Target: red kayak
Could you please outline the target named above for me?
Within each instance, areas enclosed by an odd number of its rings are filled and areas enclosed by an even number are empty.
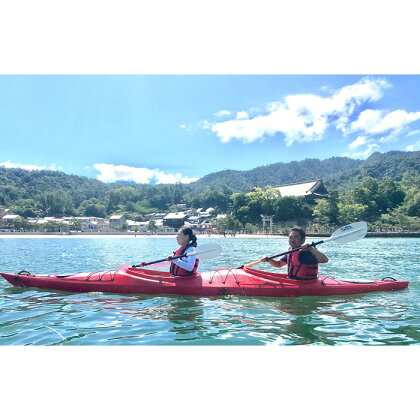
[[[298,280],[288,279],[286,275],[262,271],[248,268],[242,269],[232,269],[224,268],[201,273],[186,277],[176,277],[167,272],[156,271],[142,268],[127,268],[123,270],[113,270],[90,273],[35,275],[22,271],[17,274],[0,273],[4,278],[14,286],[33,287],[48,289],[54,289],[72,292],[98,292],[124,294],[169,294],[203,296],[233,295],[279,297],[314,296],[341,295],[365,293],[370,292],[400,290],[408,287],[409,281],[397,281],[390,277],[386,277],[381,280],[342,280],[331,277],[320,276],[314,280]]]

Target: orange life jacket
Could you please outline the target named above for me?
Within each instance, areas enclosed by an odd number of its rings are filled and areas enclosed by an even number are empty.
[[[189,276],[194,274],[197,272],[197,268],[199,263],[199,259],[197,257],[192,271],[189,271],[182,268],[175,264],[173,261],[171,262],[170,271],[173,275],[178,276]],[[187,248],[191,246],[191,244],[188,244],[188,245],[181,247],[176,251],[174,252],[174,256],[178,256],[184,254]]]

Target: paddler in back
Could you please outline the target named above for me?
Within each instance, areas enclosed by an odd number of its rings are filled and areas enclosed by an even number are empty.
[[[285,255],[279,260],[270,259],[266,256],[262,257],[262,262],[267,262],[273,266],[276,267],[288,266],[288,278],[300,280],[312,280],[317,278],[319,263],[326,263],[329,261],[327,256],[314,247],[309,244],[305,243],[306,234],[303,228],[299,227],[293,227],[289,233],[289,250],[299,248],[301,249],[293,253]]]

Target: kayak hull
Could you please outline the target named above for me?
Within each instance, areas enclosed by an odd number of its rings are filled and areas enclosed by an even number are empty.
[[[408,287],[409,281],[397,281],[391,278],[386,278],[381,280],[357,282],[350,280],[340,280],[333,277],[319,276],[316,280],[303,281],[288,279],[285,274],[280,274],[251,269],[230,269],[226,268],[200,273],[186,277],[174,277],[170,273],[140,268],[129,268],[124,270],[114,270],[97,272],[93,273],[35,275],[25,272],[21,272],[17,274],[0,273],[4,278],[14,286],[31,287],[59,290],[71,292],[95,292],[125,294],[148,294],[165,295],[169,294],[201,296],[212,296],[233,295],[279,297],[318,296],[357,294],[370,292],[400,290]]]

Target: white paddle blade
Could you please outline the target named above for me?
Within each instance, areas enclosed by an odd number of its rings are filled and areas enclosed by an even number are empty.
[[[171,262],[169,261],[161,261],[163,262],[158,262],[154,264],[149,264],[147,267],[153,268],[157,268],[166,267],[171,265]]]
[[[205,243],[197,246],[193,252],[187,254],[187,256],[199,256],[199,259],[204,260],[213,258],[219,255],[222,249],[221,245],[216,243]]]
[[[341,244],[344,244],[361,239],[366,235],[367,231],[367,223],[363,221],[359,222],[356,222],[349,225],[344,226],[336,230],[331,236],[331,237],[323,241],[325,242],[333,240]]]

